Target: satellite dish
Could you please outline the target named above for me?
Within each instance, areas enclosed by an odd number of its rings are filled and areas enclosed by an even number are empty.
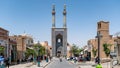
[[[114,66],[118,64],[118,60],[113,60],[112,63],[113,67]]]

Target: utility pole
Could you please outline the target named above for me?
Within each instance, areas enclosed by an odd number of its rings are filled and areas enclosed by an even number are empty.
[[[97,34],[98,42],[98,64],[100,64],[100,39],[102,36],[98,30]]]

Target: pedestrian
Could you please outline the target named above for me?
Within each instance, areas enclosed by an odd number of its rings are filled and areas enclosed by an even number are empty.
[[[95,59],[95,63],[98,63],[99,60],[98,55]]]
[[[4,61],[6,62],[6,66],[9,68],[9,58],[8,58]]]
[[[48,55],[46,58],[46,62],[48,62]]]
[[[37,58],[38,63],[38,67],[40,67],[40,65],[41,59],[39,55]]]
[[[46,60],[46,56],[44,56],[45,61]]]
[[[21,63],[20,62],[18,58],[17,60],[17,64]]]
[[[2,56],[0,56],[0,68],[5,68],[4,63],[4,57]]]

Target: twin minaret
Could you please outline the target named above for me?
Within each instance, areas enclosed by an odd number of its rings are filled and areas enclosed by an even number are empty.
[[[53,5],[52,8],[52,28],[55,28],[55,12],[56,14],[55,9],[55,5]],[[66,13],[67,15],[66,9],[66,5],[64,5],[63,16],[63,28],[66,28],[67,24],[66,26]]]

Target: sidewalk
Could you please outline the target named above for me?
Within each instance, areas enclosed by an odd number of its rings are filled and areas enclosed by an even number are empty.
[[[91,68],[95,68],[95,63],[91,61],[83,62],[78,62],[74,63],[74,61],[70,61],[71,63],[76,64],[77,67],[82,68],[89,68],[87,67]],[[102,64],[102,68],[110,68],[110,62],[106,63],[100,63]],[[119,68],[120,66],[115,66],[112,68]]]
[[[53,61],[46,62],[44,59],[40,64],[40,67],[38,67],[37,63],[35,64],[32,62],[27,63],[23,64],[14,65],[9,67],[10,68],[44,68],[51,62]]]
[[[110,62],[106,63],[102,63],[103,68],[110,68],[111,64],[110,66]],[[120,68],[120,66],[118,65],[117,65],[112,68]]]
[[[29,63],[19,64],[10,66],[9,68],[17,68],[15,67],[20,68],[25,68],[29,65],[32,65],[34,63],[30,62]]]
[[[87,67],[92,68],[96,68],[92,66],[93,64],[93,62],[89,61],[91,62],[78,62],[74,63],[74,61],[69,61],[73,64],[77,64],[75,65],[79,68],[89,68]]]

